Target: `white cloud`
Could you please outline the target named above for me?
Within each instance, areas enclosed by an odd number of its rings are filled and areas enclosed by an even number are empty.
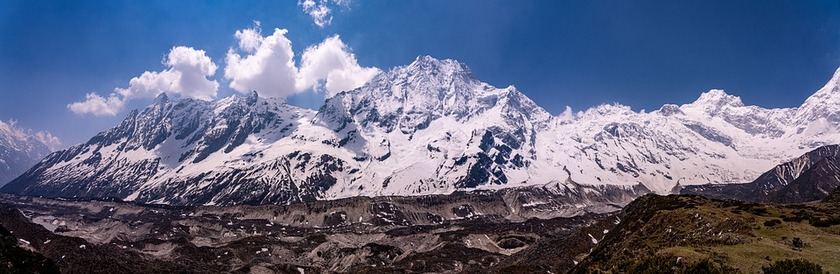
[[[219,84],[214,80],[209,80],[207,77],[213,76],[218,68],[206,54],[205,51],[182,46],[173,48],[170,52],[165,64],[171,68],[164,72],[174,74],[167,79],[171,79],[174,84],[163,90],[164,92],[171,91],[176,94],[186,97],[204,100],[211,100],[216,97]]]
[[[239,41],[238,51],[230,48],[227,55],[227,66],[225,70],[225,77],[230,80],[230,87],[240,93],[245,93],[255,90],[262,95],[270,97],[284,97],[310,89],[319,90],[322,86],[330,96],[341,91],[357,88],[382,71],[377,68],[366,68],[359,65],[355,56],[337,35],[329,37],[320,43],[309,47],[303,52],[300,67],[296,66],[291,41],[285,37],[287,30],[277,29],[269,36],[263,38],[259,27],[250,29],[240,30],[234,34]]]
[[[256,28],[236,31],[235,36],[239,41],[239,48],[246,56],[242,56],[232,48],[228,51],[226,59],[227,65],[224,71],[225,78],[231,80],[230,87],[239,92],[245,93],[256,90],[265,96],[274,97],[284,97],[295,93],[295,79],[297,72],[294,62],[294,55],[291,45],[291,41],[284,36],[288,31],[284,29],[275,29],[273,35],[262,37],[260,29]]]
[[[264,39],[261,35],[260,25],[262,24],[258,21],[255,21],[255,27],[250,29],[238,30],[235,32],[235,36],[239,41],[239,47],[243,50],[248,53],[253,53],[261,44]]]
[[[302,7],[304,12],[308,14],[313,19],[314,23],[321,28],[331,24],[333,17],[331,16],[333,7],[338,6],[348,6],[350,0],[305,0],[301,1],[298,1],[298,5]]]
[[[107,99],[102,97],[95,93],[87,93],[85,101],[71,103],[67,107],[73,112],[79,114],[92,114],[96,116],[115,116],[124,106],[124,100],[113,93]]]
[[[296,65],[295,56],[291,42],[286,36],[288,30],[275,28],[272,34],[264,37],[261,31],[259,22],[255,22],[255,27],[246,29],[238,30],[233,35],[238,41],[237,47],[228,49],[224,74],[232,89],[243,94],[255,90],[265,97],[284,97],[307,90],[325,91],[330,96],[342,91],[359,87],[381,72],[378,68],[360,66],[355,56],[338,35],[327,38],[320,43],[306,48],[302,55],[300,67]],[[203,51],[181,46],[172,48],[162,63],[167,68],[162,71],[147,71],[131,79],[127,88],[117,88],[106,96],[95,93],[88,93],[83,101],[76,102],[66,105],[69,110],[78,114],[90,114],[98,116],[114,116],[121,112],[129,100],[152,98],[164,92],[175,97],[185,97],[203,100],[215,100],[219,86],[218,81],[210,79],[219,67]]]
[[[217,81],[208,79],[217,70],[217,66],[206,54],[204,50],[196,50],[190,47],[179,46],[171,49],[167,57],[161,62],[168,68],[163,71],[147,71],[139,76],[131,79],[128,88],[117,88],[106,98],[94,93],[87,94],[85,101],[71,103],[67,107],[73,112],[79,114],[92,114],[98,116],[114,116],[121,111],[127,100],[143,98],[152,98],[162,93],[178,96],[206,100],[212,100],[216,98],[219,85]]]
[[[321,80],[324,80],[324,86],[330,97],[339,92],[356,88],[362,85],[381,72],[378,68],[364,68],[359,65],[355,56],[341,40],[339,36],[335,35],[326,39],[322,43],[310,47],[305,50],[302,57],[297,85],[297,89],[317,88]]]

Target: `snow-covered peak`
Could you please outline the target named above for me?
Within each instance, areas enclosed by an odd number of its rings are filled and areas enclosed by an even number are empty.
[[[807,99],[803,105],[815,104],[824,103],[822,104],[831,103],[835,103],[840,101],[840,68],[838,68],[831,79],[819,90]],[[830,103],[823,100],[830,99]]]
[[[31,130],[18,127],[15,121],[12,120],[8,122],[0,121],[0,146],[5,145],[14,149],[23,150],[42,150],[43,147],[48,152],[59,149],[61,143],[59,139],[50,133],[45,131],[35,132]]]
[[[677,105],[673,104],[664,104],[658,111],[659,114],[664,116],[683,115],[684,113]]]
[[[223,113],[233,108],[240,108],[246,105],[246,99],[236,95],[232,95],[221,99],[215,102],[214,103],[214,112],[219,113]]]
[[[411,64],[395,68],[379,75],[360,88],[341,93],[329,99],[319,111],[317,120],[326,123],[339,130],[344,129],[347,124],[354,121],[362,127],[374,126],[389,132],[398,129],[407,135],[424,129],[435,120],[446,117],[462,122],[490,113],[497,118],[486,118],[498,123],[513,125],[521,125],[526,119],[531,125],[540,126],[551,120],[551,115],[514,87],[498,88],[477,80],[466,65],[457,61],[448,59],[440,60],[427,56],[420,56]]]
[[[831,79],[819,90],[807,99],[799,108],[796,120],[801,124],[807,124],[823,119],[835,126],[840,125],[840,118],[837,113],[840,109],[840,69],[839,67]]]
[[[257,103],[257,102],[260,98],[258,92],[255,90],[248,94],[248,95],[246,98],[246,103],[249,105],[253,105]]]
[[[25,137],[26,134],[16,128],[13,121],[7,122],[9,123],[2,121],[4,120],[0,120],[0,135],[4,137],[11,138],[16,138]]]
[[[625,116],[637,114],[628,106],[623,105],[616,103],[612,104],[602,104],[585,110],[577,114],[577,118],[581,120],[608,119],[613,118],[619,116]]]
[[[472,73],[467,65],[456,60],[448,59],[442,59],[444,60],[437,59],[428,55],[419,56],[410,64],[404,68],[409,71],[417,71],[431,73],[442,73],[452,75],[456,74],[465,75],[471,75]]]
[[[840,67],[838,67],[838,68],[833,75],[833,76],[826,85],[826,87],[828,86],[832,86],[836,87],[836,86],[840,85]]]
[[[723,90],[717,89],[713,89],[709,91],[702,93],[698,99],[689,105],[696,107],[703,107],[708,108],[717,109],[728,106],[729,107],[743,107],[744,105],[740,97],[733,95],[728,94]]]
[[[47,132],[34,132],[31,130],[19,128],[14,121],[5,122],[0,119],[0,186],[22,173],[40,160],[52,151],[57,149],[61,144],[58,139]]]
[[[169,98],[165,92],[161,93],[154,99],[153,104],[154,105],[160,105],[165,104],[169,102]]]
[[[696,120],[705,123],[709,123],[716,120],[720,120],[733,126],[752,136],[780,137],[789,131],[787,125],[793,109],[786,109],[782,108],[774,109],[768,109],[757,106],[745,106],[740,97],[728,94],[722,90],[714,89],[704,93],[694,102],[680,106],[680,112],[691,117],[692,120]],[[676,111],[673,109],[668,109],[672,112]]]
[[[449,59],[440,60],[429,56],[419,56],[410,64],[406,66],[396,67],[384,75],[382,80],[392,81],[396,83],[404,82],[415,85],[423,83],[441,86],[446,85],[472,84],[479,81],[473,75],[471,70],[464,64],[455,60]]]

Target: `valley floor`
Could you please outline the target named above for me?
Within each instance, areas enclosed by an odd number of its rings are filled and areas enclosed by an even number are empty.
[[[782,205],[771,205],[711,199],[693,195],[646,195],[635,200],[620,211],[611,213],[589,213],[574,217],[532,218],[516,220],[492,212],[499,201],[480,195],[446,196],[403,199],[398,197],[362,198],[283,206],[181,207],[139,205],[114,201],[73,201],[1,195],[0,224],[17,242],[5,240],[3,252],[16,249],[16,256],[30,256],[18,250],[35,251],[27,261],[41,263],[31,267],[58,268],[64,273],[158,273],[165,272],[210,273],[637,273],[728,273],[759,273],[764,268],[785,259],[802,259],[832,273],[840,271],[840,203],[828,202]],[[441,217],[435,208],[446,208],[452,215]],[[349,221],[347,215],[361,215],[363,221]]]
[[[469,195],[449,201],[426,198],[425,204],[409,204],[396,198],[391,203],[371,202],[363,198],[314,204],[285,206],[183,207],[144,206],[112,201],[69,201],[4,195],[0,212],[0,224],[20,240],[19,247],[39,252],[54,261],[63,273],[150,273],[154,272],[243,273],[502,273],[562,273],[581,260],[616,221],[611,214],[587,214],[583,216],[513,221],[492,213],[490,206],[481,206],[482,197]],[[432,208],[444,204],[456,217],[438,218],[433,223],[415,224],[421,215],[432,214],[433,210],[422,212],[417,208]],[[359,215],[354,210],[365,212],[364,222],[346,221],[346,215]],[[301,214],[290,208],[305,208]]]

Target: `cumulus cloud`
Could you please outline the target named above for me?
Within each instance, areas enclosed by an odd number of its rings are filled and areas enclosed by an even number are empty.
[[[114,116],[123,108],[125,101],[124,99],[113,93],[108,98],[104,98],[96,93],[87,93],[85,101],[75,102],[68,105],[68,109],[77,114],[92,114],[98,116]]]
[[[339,92],[356,88],[366,83],[373,77],[381,72],[378,68],[370,67],[366,68],[359,65],[355,56],[342,41],[338,35],[325,39],[322,43],[310,47],[305,50],[302,56],[297,86],[298,90],[312,88],[317,89],[323,79],[325,89],[330,96]]]
[[[230,88],[243,94],[255,90],[265,97],[284,97],[307,90],[324,91],[330,96],[342,91],[359,87],[381,72],[378,68],[361,66],[348,46],[336,35],[327,38],[320,43],[307,47],[301,55],[300,66],[296,64],[292,43],[286,36],[288,30],[275,28],[270,35],[264,37],[259,22],[255,22],[255,27],[238,30],[233,34],[238,42],[236,46],[229,49],[226,55],[226,65],[224,69],[224,78],[228,80]],[[129,81],[128,87],[115,89],[109,95],[101,95],[93,92],[86,94],[85,100],[68,104],[67,109],[78,114],[91,114],[97,116],[114,116],[121,112],[129,100],[153,98],[164,92],[171,96],[191,98],[203,100],[215,100],[220,84],[212,78],[218,68],[203,50],[180,46],[172,48],[162,63],[167,69],[160,71],[147,71]]]
[[[284,97],[295,93],[295,78],[297,74],[297,69],[294,62],[294,53],[291,46],[291,41],[284,36],[288,31],[284,29],[277,29],[269,36],[263,37],[259,25],[255,28],[236,31],[235,36],[239,41],[239,49],[244,56],[232,48],[228,51],[226,59],[227,66],[224,71],[225,78],[231,80],[230,87],[236,91],[244,93],[256,90],[265,96],[274,97]]]
[[[350,0],[304,0],[302,1],[298,1],[298,5],[302,7],[304,12],[308,14],[313,20],[315,24],[321,28],[331,24],[332,20],[332,8],[336,6],[347,6]]]
[[[255,28],[236,31],[235,36],[239,41],[238,50],[232,48],[228,51],[225,76],[230,82],[230,87],[241,94],[256,90],[262,95],[272,97],[284,97],[307,90],[325,90],[330,96],[341,91],[357,88],[382,71],[376,68],[359,66],[355,56],[337,35],[328,38],[319,44],[308,47],[302,54],[300,67],[296,66],[291,41],[285,36],[288,31],[284,29],[275,29],[271,35],[263,37],[258,23]]]
[[[239,42],[239,48],[245,51],[245,52],[252,53],[258,49],[264,40],[264,39],[261,35],[261,31],[260,27],[261,25],[260,21],[254,21],[255,27],[250,29],[238,30],[235,32],[235,36]]]
[[[67,107],[73,112],[79,114],[92,114],[98,116],[114,116],[121,111],[125,104],[129,100],[145,98],[152,98],[162,93],[183,97],[193,98],[203,100],[212,100],[216,98],[219,85],[217,81],[207,78],[214,75],[218,67],[206,54],[204,50],[197,50],[190,47],[179,46],[172,48],[162,63],[168,68],[162,71],[147,71],[139,76],[131,79],[127,88],[116,88],[107,98],[94,93],[87,94],[84,101],[71,103]]]

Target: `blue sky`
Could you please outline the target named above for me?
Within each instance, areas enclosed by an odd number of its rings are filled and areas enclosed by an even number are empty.
[[[411,1],[346,1],[338,5],[330,1],[332,22],[320,28],[296,1],[25,1],[9,0],[0,2],[0,120],[16,119],[21,127],[52,131],[68,145],[85,141],[95,133],[113,126],[131,109],[144,107],[150,99],[130,100],[114,117],[72,113],[66,105],[83,100],[90,91],[105,96],[117,89],[129,87],[129,80],[147,71],[162,71],[168,68],[161,62],[175,45],[202,50],[219,68],[209,78],[218,82],[218,98],[235,93],[224,74],[227,50],[239,44],[235,31],[254,27],[257,20],[266,37],[276,28],[285,29],[297,61],[307,48],[337,34],[361,66],[385,69],[410,63],[418,54],[457,59],[469,65],[478,78],[497,86],[514,85],[553,114],[561,113],[567,105],[578,111],[602,103],[618,102],[639,109],[653,110],[665,103],[689,103],[702,92],[717,87],[742,97],[745,103],[769,107],[795,107],[825,83],[840,65],[840,1]],[[303,92],[289,98],[295,104],[312,107],[323,101],[324,93]]]

